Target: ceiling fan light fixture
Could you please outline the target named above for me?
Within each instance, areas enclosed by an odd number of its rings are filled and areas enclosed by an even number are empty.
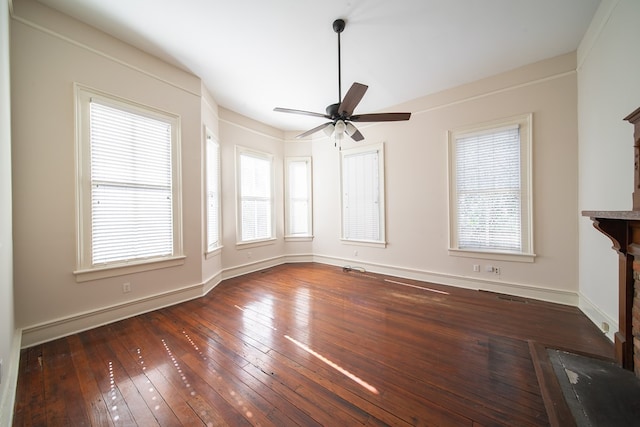
[[[345,131],[347,134],[347,135],[351,136],[355,134],[356,131],[357,133],[357,129],[352,123],[348,122],[346,124]]]
[[[335,126],[331,123],[326,126],[325,126],[323,130],[325,134],[329,137],[332,135],[335,129]]]
[[[338,120],[335,124],[335,128],[336,136],[338,135],[342,136],[342,135],[345,131],[347,127],[345,124],[346,123],[342,120]]]

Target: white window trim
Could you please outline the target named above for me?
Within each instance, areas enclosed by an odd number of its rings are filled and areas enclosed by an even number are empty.
[[[304,157],[286,157],[285,160],[285,235],[284,237],[286,241],[311,241],[313,238],[313,205],[312,182],[312,159],[309,155]],[[307,215],[309,227],[308,233],[304,234],[290,234],[290,207],[289,182],[290,178],[289,173],[289,164],[295,162],[302,162],[302,161],[307,163],[307,184],[308,204]]]
[[[387,244],[386,239],[386,211],[385,192],[384,143],[378,143],[340,151],[340,206],[341,210],[340,215],[341,222],[340,235],[340,239],[343,244],[355,245],[372,247],[385,248]],[[378,151],[379,192],[380,240],[349,239],[344,236],[344,203],[343,160],[345,156],[369,152]]]
[[[276,239],[275,203],[275,188],[274,183],[275,179],[274,160],[274,156],[271,154],[236,145],[235,150],[236,177],[236,247],[248,248],[273,243]],[[240,158],[242,154],[248,155],[264,159],[270,161],[271,185],[270,191],[271,193],[270,205],[271,213],[271,236],[265,238],[261,238],[243,241],[242,234],[241,181],[241,171]]]
[[[205,126],[205,180],[205,198],[206,213],[205,224],[205,259],[206,259],[220,252],[222,248],[222,234],[221,225],[222,221],[221,212],[221,159],[221,149],[220,144],[212,132]],[[209,214],[208,195],[209,190],[208,185],[208,176],[209,172],[208,157],[208,151],[211,143],[218,152],[217,159],[218,159],[217,172],[218,175],[217,180],[218,210],[217,214],[218,224],[218,241],[216,246],[210,247],[208,239],[209,232],[208,225],[209,223],[208,218]]]
[[[180,131],[180,116],[148,106],[118,97],[78,84],[74,82],[76,127],[75,144],[76,166],[76,213],[77,269],[73,272],[76,277],[76,281],[80,282],[175,266],[184,264],[182,236],[181,164]],[[144,115],[172,121],[172,196],[173,208],[173,254],[169,256],[135,260],[128,262],[111,263],[103,265],[92,265],[91,248],[91,204],[89,116],[89,105],[91,98],[96,98],[107,104]]]
[[[462,127],[448,132],[448,153],[449,235],[449,255],[463,257],[497,260],[501,261],[534,262],[536,256],[534,252],[533,229],[532,154],[532,131],[533,125],[532,114],[529,113],[476,125]],[[462,249],[458,248],[457,235],[457,210],[455,150],[456,136],[500,128],[517,124],[520,129],[520,145],[521,195],[522,205],[521,209],[522,251],[518,252]]]

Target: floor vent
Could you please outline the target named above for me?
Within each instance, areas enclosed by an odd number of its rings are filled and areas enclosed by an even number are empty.
[[[515,302],[527,304],[527,300],[522,298],[517,297],[508,295],[498,295],[497,298],[500,299]]]

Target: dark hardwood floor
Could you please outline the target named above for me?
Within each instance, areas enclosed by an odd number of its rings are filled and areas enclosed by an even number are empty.
[[[289,264],[222,282],[205,297],[22,350],[14,419],[14,426],[94,425],[185,426],[251,425],[274,426],[424,425],[429,426],[549,426],[530,353],[529,341],[612,358],[613,346],[577,308],[485,292],[480,292],[342,269],[319,264]]]

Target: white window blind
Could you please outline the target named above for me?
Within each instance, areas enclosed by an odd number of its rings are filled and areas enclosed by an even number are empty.
[[[311,236],[311,163],[310,158],[294,159],[287,159],[287,234],[290,236]]]
[[[220,151],[219,144],[209,135],[207,135],[206,148],[206,163],[207,183],[206,187],[207,217],[207,251],[212,251],[220,246],[220,158]]]
[[[240,236],[242,242],[272,238],[272,162],[270,157],[250,152],[240,152],[239,157],[240,179],[240,225],[241,231]]]
[[[457,243],[459,249],[493,250],[519,252],[523,252],[521,213],[522,202],[520,133],[519,126],[515,125],[504,128],[464,135],[458,135],[455,139],[455,162]]]
[[[90,103],[91,202],[91,231],[92,265],[172,255],[173,251],[172,157],[172,123],[103,104],[92,99]]]
[[[378,242],[384,242],[383,227],[383,192],[381,162],[381,149],[370,149],[366,150],[344,151],[342,157],[342,201],[343,239],[348,240]]]

